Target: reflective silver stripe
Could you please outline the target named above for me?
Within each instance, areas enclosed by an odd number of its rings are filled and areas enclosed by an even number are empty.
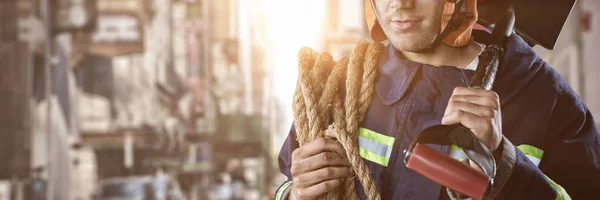
[[[536,167],[538,167],[541,161],[540,159],[533,156],[527,155],[526,155],[529,160],[534,164],[535,164]]]
[[[452,145],[450,149],[449,156],[458,160],[462,161],[466,159],[467,159],[467,157],[463,150],[459,147],[455,145]]]
[[[283,200],[285,191],[287,190],[292,183],[291,181],[287,181],[289,182],[285,182],[277,191],[275,198],[275,200]]]
[[[392,149],[394,147],[383,144],[374,141],[363,137],[359,135],[359,146],[372,153],[382,156],[386,158],[390,158],[391,157]]]
[[[466,155],[464,154],[463,150],[451,150],[449,154],[449,156],[458,160],[462,160],[460,161],[467,159]]]

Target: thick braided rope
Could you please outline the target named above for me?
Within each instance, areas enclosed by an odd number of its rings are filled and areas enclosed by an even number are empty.
[[[344,58],[337,62],[334,67],[333,70],[328,78],[324,88],[324,90],[319,100],[319,107],[318,107],[321,111],[319,117],[322,118],[326,118],[328,113],[331,111],[335,111],[337,110],[342,118],[338,119],[334,118],[334,122],[338,124],[343,123],[345,128],[345,121],[343,120],[344,112],[341,106],[338,110],[334,107],[334,102],[339,103],[343,102],[340,98],[339,100],[340,87],[345,79],[346,75],[346,70],[349,63],[349,58]]]
[[[345,114],[345,110],[343,106],[343,100],[340,94],[340,86],[344,83],[348,66],[350,59],[344,58],[337,63],[332,74],[331,74],[325,87],[325,90],[319,101],[320,107],[318,107],[323,109],[320,117],[325,118],[327,113],[332,113],[333,123],[326,131],[325,137],[337,139],[343,131],[338,131],[334,128],[337,127],[341,130],[346,127]],[[337,199],[359,200],[359,198],[355,191],[355,181],[354,177],[345,179],[343,187],[338,189],[344,190],[344,192],[332,192],[332,194],[338,194]],[[327,196],[323,199],[336,199],[329,196]]]
[[[306,51],[298,56],[301,61],[306,60],[310,62],[305,63],[301,63],[299,70],[299,75],[303,77],[307,77],[308,78],[299,79],[300,86],[304,100],[305,104],[308,122],[309,139],[314,139],[310,137],[312,135],[310,129],[315,124],[317,115],[316,110],[316,106],[317,106],[315,98],[316,98],[315,91],[310,89],[312,86],[310,78],[310,72],[318,55],[315,51],[309,48],[304,48],[300,51]]]
[[[358,153],[358,128],[370,104],[375,86],[378,58],[383,45],[376,42],[360,41],[349,60],[345,58],[336,63],[332,60],[330,55],[325,53],[320,55],[308,48],[301,49],[299,56],[299,78],[294,97],[293,110],[298,142],[302,145],[321,137],[328,137],[337,139],[346,151],[346,155],[352,166],[355,173],[364,189],[368,199],[380,200],[380,196],[367,165]],[[331,192],[320,198],[324,199],[358,199],[353,178],[348,178],[340,189]],[[327,113],[332,114],[334,123],[325,130]],[[339,89],[342,83],[346,84],[345,95],[341,95]]]
[[[362,83],[360,89],[359,110],[358,120],[359,124],[362,121],[371,102],[375,87],[376,79],[377,66],[378,62],[379,54],[383,46],[382,44],[373,42],[369,45],[364,63],[363,71],[362,76]],[[366,194],[369,199],[381,199],[379,194],[372,178],[369,173],[368,167],[360,157],[356,156],[359,160],[356,168],[354,169],[358,171],[367,172],[367,174],[361,176],[368,176],[368,178],[364,178],[360,179],[362,185],[370,187],[365,189]],[[354,144],[358,145],[358,135],[351,137],[356,139],[353,140]],[[359,129],[357,126],[355,130]],[[359,155],[357,152],[355,155]],[[352,180],[352,185],[354,182]]]
[[[374,93],[376,80],[377,76],[377,69],[379,57],[380,53],[383,48],[383,43],[374,42],[368,47],[367,54],[365,59],[363,77],[362,78],[362,83],[360,93],[360,101],[361,103],[359,109],[359,121],[362,121],[365,116],[367,110],[371,103],[372,98]]]
[[[322,134],[326,127],[325,125],[326,117],[323,116],[326,109],[323,105],[319,105],[319,100],[325,86],[324,82],[318,80],[325,80],[328,76],[327,72],[330,70],[335,63],[332,58],[328,53],[321,53],[318,57],[314,65],[315,66],[311,72],[311,78],[308,84],[312,84],[313,87],[310,88],[314,90],[311,94],[313,98],[310,105],[315,105],[307,112],[311,115],[314,115],[313,123],[309,123],[311,127],[309,129],[310,138],[316,138],[323,137]]]
[[[297,136],[297,140],[300,145],[304,145],[310,141],[308,129],[309,127],[309,120],[308,118],[306,104],[304,100],[307,97],[304,97],[301,81],[303,80],[299,78],[297,84],[294,96],[294,100],[292,105],[294,114],[294,122],[296,130]],[[316,59],[313,53],[315,54],[317,53],[308,48],[304,48],[300,50],[299,57],[299,77],[304,77],[302,74],[302,70],[307,68],[302,66],[313,65]],[[303,55],[308,54],[308,57]]]
[[[323,105],[319,103],[320,97],[324,90],[326,83],[319,80],[326,80],[329,76],[330,70],[335,63],[329,53],[321,53],[317,58],[312,68],[308,77],[300,81],[308,87],[301,87],[313,91],[308,92],[305,90],[302,92],[309,95],[310,99],[305,99],[307,103],[307,113],[312,117],[309,117],[309,138],[312,139],[323,137],[323,132],[325,127],[327,106]],[[328,193],[321,197],[323,199],[335,199],[344,195],[344,192],[337,187],[336,189]],[[309,67],[311,66],[301,66],[301,68]],[[332,77],[336,77],[339,75],[337,74]],[[339,74],[339,71],[335,72]],[[306,75],[305,73],[300,75]],[[326,92],[332,92],[330,90]]]
[[[348,67],[346,82],[346,94],[344,103],[346,120],[345,134],[338,134],[336,138],[345,149],[348,159],[353,166],[354,171],[363,187],[369,199],[378,199],[379,197],[376,186],[371,176],[369,168],[359,155],[358,142],[359,114],[359,95],[361,86],[364,61],[369,42],[365,41],[361,41],[354,50],[350,58],[350,63]]]

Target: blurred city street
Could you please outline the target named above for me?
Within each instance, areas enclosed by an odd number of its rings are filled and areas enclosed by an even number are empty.
[[[0,0],[0,164],[0,200],[124,200],[145,199],[168,200],[259,200],[274,199],[276,190],[287,178],[280,173],[277,156],[293,122],[292,99],[296,85],[298,51],[306,45],[320,52],[330,52],[335,61],[350,54],[357,41],[369,37],[363,15],[363,0],[40,0]],[[600,36],[600,0],[579,0],[576,14],[571,15],[554,50],[535,48],[540,57],[557,69],[582,98],[594,114],[600,113],[600,66]]]

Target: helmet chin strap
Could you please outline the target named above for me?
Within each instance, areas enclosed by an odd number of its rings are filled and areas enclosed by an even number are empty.
[[[456,5],[453,12],[452,16],[443,31],[438,35],[434,41],[428,48],[428,49],[432,49],[437,46],[441,44],[443,39],[447,36],[450,31],[458,29],[463,22],[467,19],[470,19],[474,17],[474,14],[470,12],[467,12],[466,5],[467,0],[456,0]]]

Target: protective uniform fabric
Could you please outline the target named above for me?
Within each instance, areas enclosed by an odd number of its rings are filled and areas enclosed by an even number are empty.
[[[472,13],[473,17],[466,19],[455,29],[449,31],[442,41],[446,45],[458,47],[468,45],[471,38],[472,27],[476,23],[478,15],[477,12],[477,0],[464,0],[466,4],[466,12]],[[376,41],[382,41],[387,39],[377,19],[375,11],[372,2],[374,0],[364,0],[365,15],[365,19],[369,28],[371,38]],[[445,2],[442,12],[441,27],[440,31],[443,31],[448,25],[456,6],[456,0],[444,0]]]
[[[522,38],[514,34],[508,39],[503,64],[499,69],[493,90],[500,96],[503,132],[502,155],[512,151],[512,157],[499,159],[499,171],[507,171],[506,182],[495,199],[559,199],[563,198],[584,199],[597,198],[600,194],[600,133],[589,110],[578,96],[554,69],[537,56]],[[381,193],[383,199],[448,199],[449,194],[441,186],[405,167],[402,152],[423,129],[440,123],[454,88],[458,86],[467,86],[474,71],[448,66],[431,66],[400,59],[392,45],[388,45],[380,60],[379,76],[376,85],[376,93],[361,125],[362,128],[394,138],[391,154],[387,166],[365,159]],[[279,154],[279,170],[291,180],[291,155],[294,149],[299,148],[293,126]],[[473,31],[475,41],[485,44],[490,35],[483,31]],[[434,146],[435,150],[450,154],[450,146]],[[500,167],[507,162],[513,162],[512,170]],[[357,192],[361,198],[366,198],[358,183]],[[540,162],[534,161],[531,157],[539,158]]]

